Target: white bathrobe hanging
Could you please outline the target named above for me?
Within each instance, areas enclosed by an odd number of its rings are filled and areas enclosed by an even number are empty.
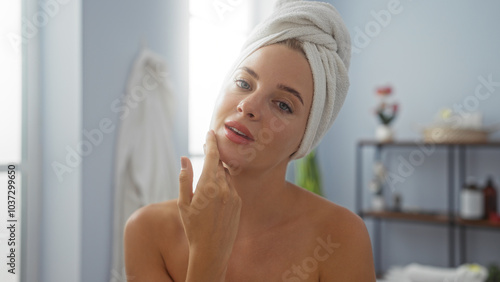
[[[173,199],[178,197],[178,180],[177,157],[174,150],[173,139],[172,121],[174,114],[173,96],[167,79],[168,75],[166,65],[163,59],[144,47],[133,66],[129,79],[124,100],[119,109],[121,124],[117,140],[115,171],[115,188],[112,266],[110,282],[126,281],[124,263],[123,240],[123,232],[126,221],[135,210],[151,203]]]

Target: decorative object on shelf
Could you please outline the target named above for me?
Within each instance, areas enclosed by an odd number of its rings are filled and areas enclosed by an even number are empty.
[[[425,142],[436,143],[480,143],[487,142],[489,137],[490,131],[482,129],[469,129],[453,128],[445,127],[433,126],[424,129],[423,133]]]
[[[385,200],[383,194],[383,188],[387,174],[386,169],[382,162],[374,162],[373,172],[374,170],[374,178],[370,181],[369,186],[370,191],[374,194],[372,198],[372,210],[377,211],[381,211],[385,209]]]
[[[482,193],[477,187],[473,180],[469,180],[467,184],[463,188],[461,192],[460,213],[460,217],[464,219],[473,220],[483,219],[484,208],[483,206],[484,204],[484,198]]]
[[[383,196],[381,195],[374,195],[372,198],[372,210],[377,211],[381,211],[385,210],[385,200]]]
[[[492,177],[490,176],[487,181],[486,187],[482,190],[484,199],[484,215],[486,219],[488,219],[496,214],[497,210],[497,193],[493,183]]]
[[[394,140],[394,133],[392,127],[391,127],[388,125],[382,124],[378,124],[375,131],[375,136],[378,142],[390,142]]]
[[[398,192],[396,193],[394,193],[393,200],[393,211],[397,212],[401,212],[402,210],[402,197],[400,193]]]
[[[391,103],[390,104],[388,100],[392,93],[392,87],[388,86],[378,87],[376,90],[377,97],[380,99],[379,103],[376,109],[375,108],[375,113],[378,117],[381,123],[377,127],[375,133],[376,139],[381,142],[391,142],[394,138],[394,133],[392,128],[390,125],[395,118],[398,112],[399,105],[395,102]]]
[[[295,176],[296,184],[301,187],[312,192],[322,196],[321,185],[321,178],[319,170],[317,163],[316,154],[316,149],[313,149],[308,155],[303,158],[299,159],[295,161],[296,172]]]
[[[470,113],[455,113],[451,108],[443,108],[436,115],[432,124],[421,129],[424,141],[432,143],[480,143],[487,142],[490,134],[500,129],[500,123],[498,124],[487,127],[483,126],[482,121],[482,114],[478,112]]]

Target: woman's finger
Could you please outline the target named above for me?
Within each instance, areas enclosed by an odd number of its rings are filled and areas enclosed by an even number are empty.
[[[206,138],[205,149],[205,157],[204,164],[201,176],[207,175],[214,175],[217,173],[219,161],[219,152],[216,137],[214,132],[211,129],[207,134]]]
[[[188,157],[181,157],[181,171],[179,175],[179,195],[178,202],[181,204],[190,205],[193,195],[193,170],[192,165]]]
[[[219,161],[218,167],[217,170],[217,174],[216,174],[218,179],[223,180],[225,182],[227,182],[226,170],[223,165],[222,161]]]
[[[226,181],[228,185],[228,186],[230,189],[234,189],[231,183],[231,175],[228,169],[224,167],[224,172],[226,177]]]

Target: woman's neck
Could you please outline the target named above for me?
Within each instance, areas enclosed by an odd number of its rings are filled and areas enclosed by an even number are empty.
[[[266,171],[241,171],[236,175],[231,175],[231,184],[236,190],[242,201],[242,205],[240,219],[240,235],[245,237],[265,231],[283,222],[287,215],[286,212],[293,203],[294,200],[292,190],[285,179],[286,171],[286,164],[285,164]]]

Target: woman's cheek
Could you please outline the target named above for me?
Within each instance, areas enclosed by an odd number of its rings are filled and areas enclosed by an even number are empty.
[[[291,123],[291,121],[287,119],[286,120],[286,116],[282,116],[276,115],[272,117],[269,124],[269,127],[273,132],[277,133],[281,132],[287,128],[285,127]]]

